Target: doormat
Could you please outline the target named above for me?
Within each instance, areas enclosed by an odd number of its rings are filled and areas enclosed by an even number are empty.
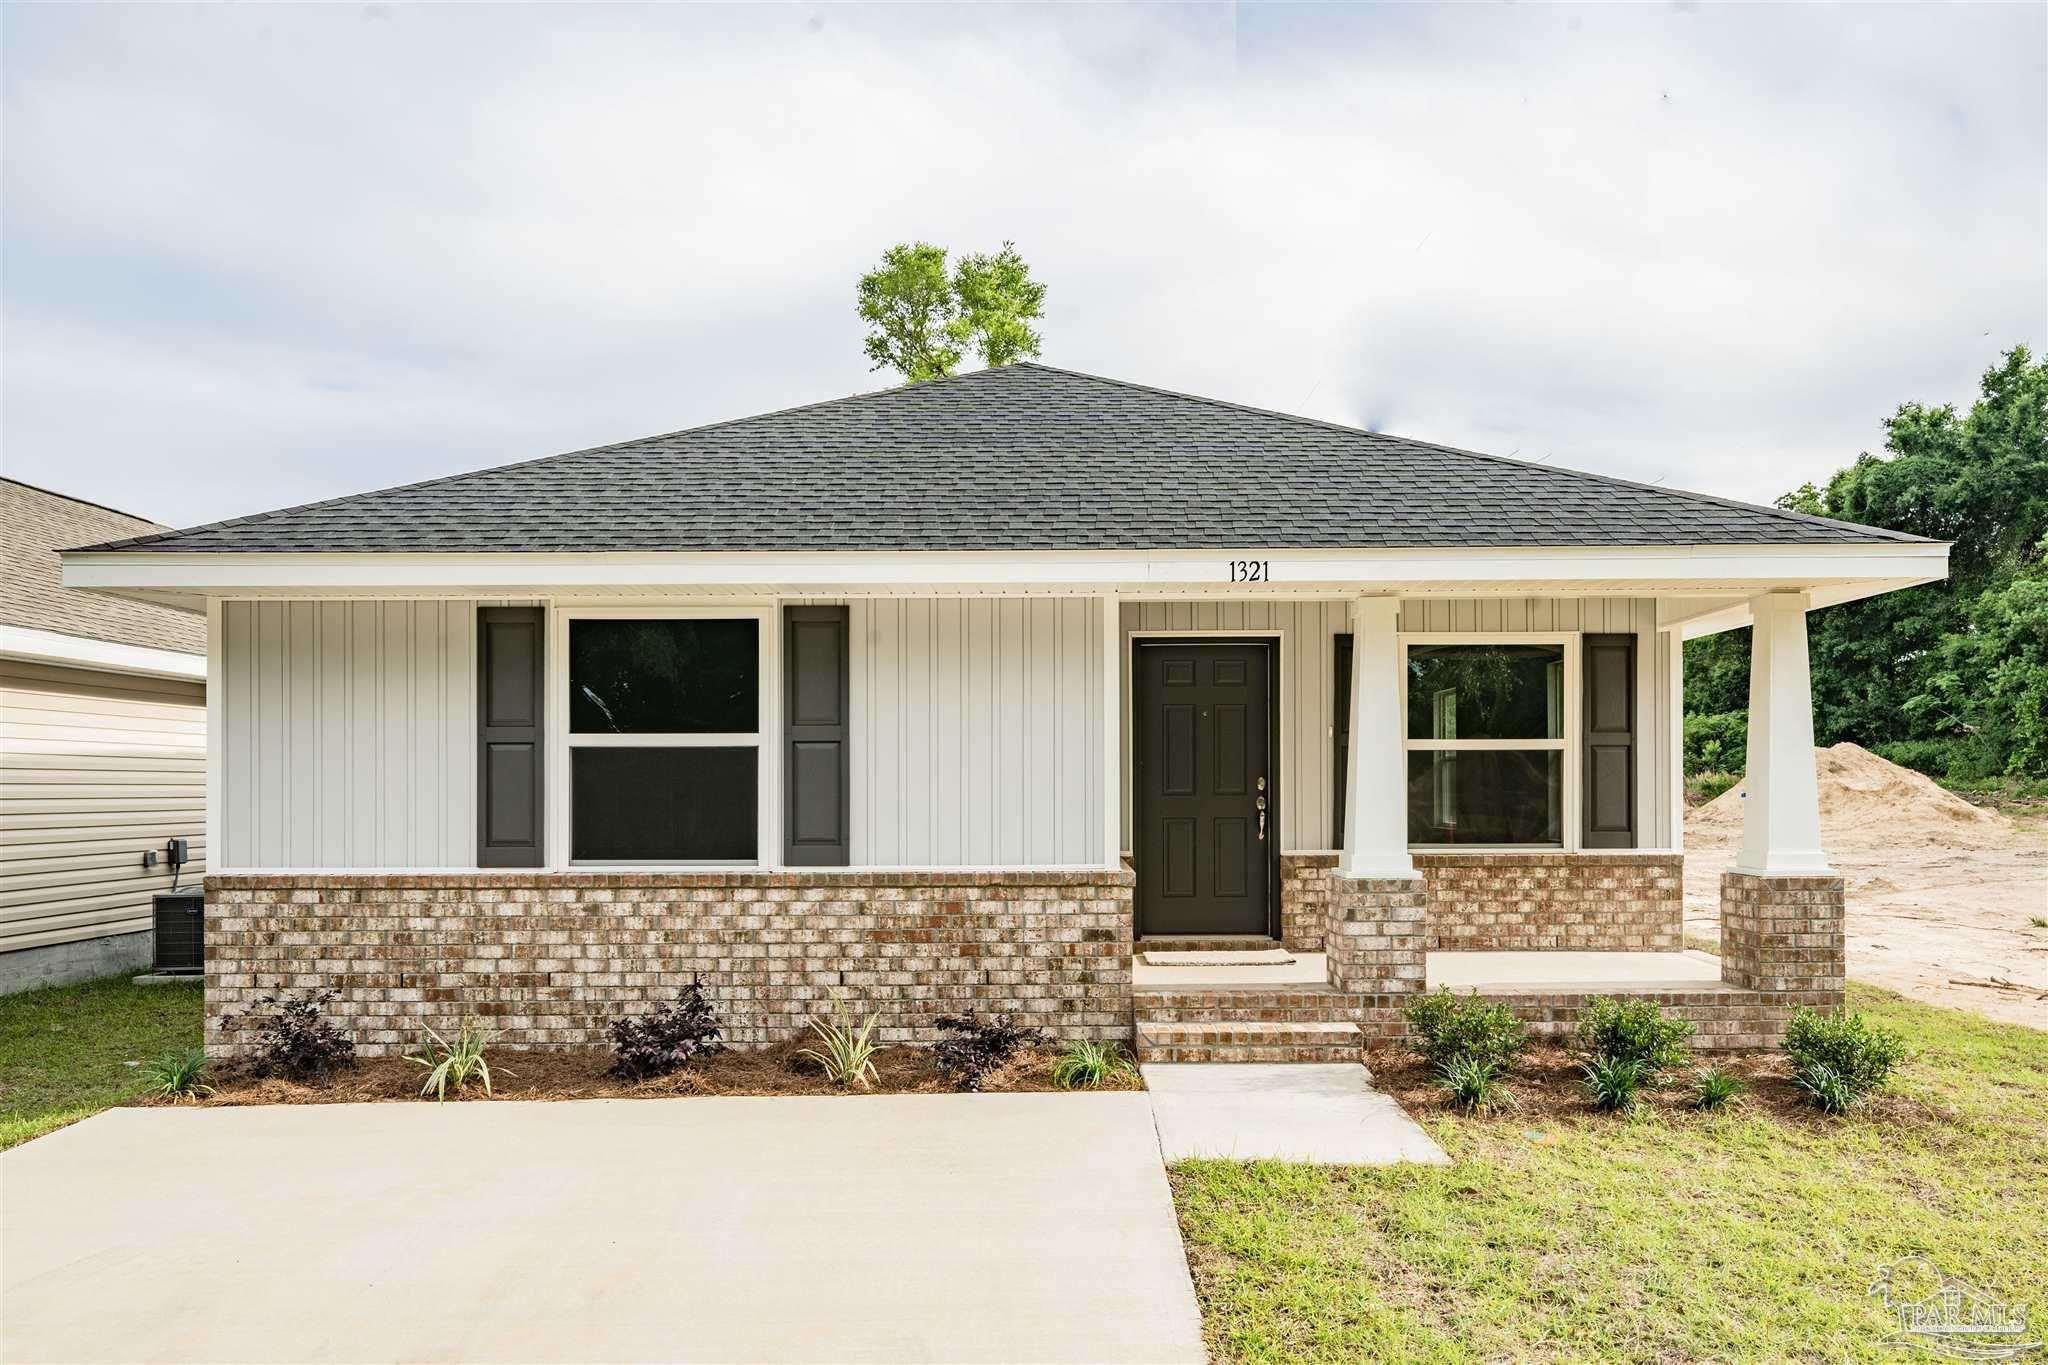
[[[1146,951],[1141,954],[1146,965],[1165,967],[1269,966],[1287,966],[1297,961],[1289,950],[1275,948],[1267,950],[1223,951]]]

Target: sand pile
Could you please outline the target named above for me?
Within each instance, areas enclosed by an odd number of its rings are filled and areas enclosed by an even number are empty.
[[[1958,847],[2002,846],[2012,835],[2011,820],[1998,812],[1979,807],[1946,790],[1924,775],[1887,761],[1857,745],[1847,742],[1816,750],[1823,842],[1831,848],[1940,844]],[[1745,785],[1740,785],[1687,814],[1688,834],[1711,840],[1740,837],[1745,801]]]

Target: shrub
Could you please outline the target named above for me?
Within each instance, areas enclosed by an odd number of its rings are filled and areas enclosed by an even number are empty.
[[[493,1093],[491,1072],[485,1055],[488,1047],[496,1038],[497,1033],[472,1016],[464,1019],[456,1040],[452,1044],[431,1028],[426,1029],[427,1038],[420,1045],[421,1054],[409,1054],[406,1059],[429,1070],[419,1094],[435,1093],[438,1102],[444,1102],[450,1085],[460,1092],[473,1076],[481,1081],[486,1094]]]
[[[1474,1055],[1453,1057],[1438,1068],[1437,1083],[1455,1104],[1469,1112],[1486,1112],[1505,1106],[1508,1094],[1503,1083],[1504,1064],[1496,1060]]]
[[[1590,1002],[1577,1024],[1577,1046],[1583,1058],[1590,1061],[1631,1063],[1637,1068],[1639,1085],[1655,1086],[1664,1071],[1684,1064],[1690,1054],[1686,1041],[1696,1030],[1687,1022],[1666,1017],[1654,1000],[1599,997]]]
[[[1862,1097],[1846,1078],[1824,1063],[1814,1063],[1795,1070],[1794,1082],[1810,1102],[1828,1114],[1837,1115],[1844,1113]]]
[[[1485,1003],[1475,996],[1455,994],[1446,986],[1405,1006],[1403,1013],[1412,1031],[1408,1046],[1440,1074],[1449,1063],[1467,1059],[1490,1063],[1500,1075],[1506,1073],[1526,1048],[1526,1030],[1521,1022],[1506,1005]]]
[[[1631,1111],[1638,1105],[1641,1090],[1653,1079],[1644,1064],[1634,1058],[1595,1055],[1580,1062],[1585,1090],[1595,1108],[1604,1111]]]
[[[257,1029],[257,1049],[250,1064],[257,1074],[303,1082],[325,1082],[337,1071],[355,1065],[355,1043],[325,1016],[324,1007],[335,998],[335,991],[323,990],[294,996],[262,995],[249,1010],[223,1017],[224,1030]]]
[[[1694,1107],[1704,1111],[1719,1110],[1736,1098],[1746,1087],[1739,1078],[1719,1068],[1704,1068],[1696,1075],[1694,1085]]]
[[[1051,1077],[1060,1088],[1095,1088],[1110,1080],[1135,1074],[1136,1066],[1119,1043],[1087,1040],[1069,1042],[1054,1063]]]
[[[166,1052],[143,1067],[142,1074],[147,1084],[146,1094],[169,1099],[191,1099],[214,1093],[214,1088],[203,1081],[211,1066],[202,1046]]]
[[[844,1088],[854,1086],[869,1090],[879,1077],[872,1059],[877,1049],[872,1037],[880,1016],[873,1013],[856,1028],[842,998],[836,1001],[835,1017],[832,1021],[812,1020],[809,1026],[819,1039],[819,1047],[802,1049],[799,1055],[816,1061],[829,1081]]]
[[[671,1074],[697,1058],[723,1051],[722,1032],[714,1009],[704,995],[699,980],[693,977],[691,984],[680,991],[677,1000],[640,1016],[628,1016],[615,1020],[609,1028],[614,1058],[608,1073],[624,1080],[643,1080]]]
[[[1683,758],[1685,775],[1690,776],[1710,771],[1742,773],[1746,765],[1747,713],[1744,709],[1712,714],[1689,714],[1683,720]]]
[[[1006,1014],[987,1021],[979,1018],[973,1010],[957,1016],[939,1016],[934,1023],[946,1036],[933,1048],[937,1065],[960,1091],[978,1091],[988,1075],[1024,1047],[1043,1045],[1047,1040],[1043,1031],[1014,1024]]]
[[[1883,1086],[1904,1056],[1904,1044],[1899,1035],[1885,1027],[1867,1024],[1861,1015],[1844,1010],[1825,1014],[1800,1006],[1787,1028],[1783,1046],[1792,1061],[1795,1081],[1810,1100],[1829,1113],[1841,1113],[1870,1092]]]
[[[1742,781],[1742,774],[1718,770],[1706,770],[1688,777],[1685,784],[1685,800],[1688,806],[1702,805],[1715,799]]]
[[[1871,746],[1874,753],[1890,762],[1922,773],[1938,780],[1947,777],[1958,756],[1958,745],[1954,739],[1893,740]]]

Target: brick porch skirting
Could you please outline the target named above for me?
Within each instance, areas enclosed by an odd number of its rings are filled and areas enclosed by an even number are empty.
[[[1760,876],[1731,872],[1723,874],[1722,982],[1718,985],[1671,990],[1619,988],[1604,992],[1530,988],[1487,992],[1486,998],[1506,1003],[1536,1035],[1560,1041],[1569,1036],[1586,1006],[1600,994],[1653,1000],[1668,1012],[1695,1025],[1692,1047],[1702,1053],[1773,1048],[1798,1007],[1835,1010],[1844,1004],[1844,882],[1839,876]],[[1350,998],[1346,1004],[1370,1047],[1400,1044],[1409,1034],[1403,1012],[1423,991],[1434,890],[1421,879],[1354,879],[1330,875],[1327,938],[1331,984]]]
[[[509,1047],[602,1046],[611,1020],[670,999],[696,975],[719,1010],[729,1040],[746,1046],[777,1042],[799,1033],[842,992],[857,1017],[879,1012],[884,1041],[931,1041],[935,1015],[967,1009],[1006,1014],[1065,1038],[1130,1038],[1133,876],[1127,871],[1017,872],[574,873],[209,875],[205,975],[208,1049],[231,1053],[239,1042],[219,1021],[271,990],[335,989],[330,1011],[369,1056],[400,1052],[429,1025],[445,1033],[469,1013],[481,1016]]]
[[[1680,951],[1683,919],[1682,854],[1628,851],[1576,852],[1431,852],[1412,855],[1428,891],[1428,951]],[[1295,952],[1323,951],[1330,904],[1330,880],[1338,859],[1332,854],[1283,854],[1280,860],[1283,940]]]

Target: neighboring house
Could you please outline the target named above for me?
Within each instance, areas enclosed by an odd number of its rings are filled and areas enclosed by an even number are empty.
[[[9,479],[0,479],[0,993],[148,967],[153,894],[172,888],[173,872],[164,863],[145,871],[144,852],[186,838],[193,858],[179,875],[195,888],[204,869],[206,636],[203,619],[183,611],[63,588],[58,550],[85,542],[163,531],[159,524]]]
[[[787,1037],[840,993],[894,1038],[928,1037],[937,1012],[1004,1011],[1067,1036],[1132,1037],[1149,1056],[1326,1056],[1401,1030],[1399,1006],[1470,951],[1629,950],[1680,967],[1681,639],[1755,623],[1749,822],[1739,869],[1726,880],[1720,977],[1681,989],[1655,971],[1633,985],[1699,1020],[1707,1047],[1768,1042],[1794,1006],[1842,997],[1841,886],[1820,852],[1804,612],[1944,576],[1948,547],[1895,533],[1459,450],[1033,365],[1019,365],[69,553],[66,583],[207,613],[213,654],[209,1010],[214,1019],[266,987],[328,985],[366,1048],[387,1051],[474,1010],[517,1045],[595,1044],[609,1022],[701,975],[744,1042]],[[1192,941],[1323,952],[1324,980],[1290,991],[1133,989],[1133,947]],[[1516,1005],[1548,1027],[1564,1027],[1585,994],[1520,962]]]

